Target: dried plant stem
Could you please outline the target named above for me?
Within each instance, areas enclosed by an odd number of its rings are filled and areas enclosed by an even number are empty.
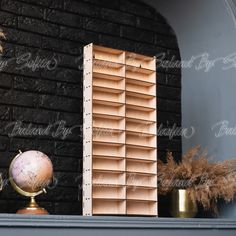
[[[206,150],[201,150],[200,145],[191,149],[182,157],[182,162],[176,163],[171,152],[167,151],[167,162],[158,161],[159,194],[165,195],[170,192],[175,188],[186,188],[191,199],[199,203],[207,210],[212,210],[216,215],[218,211],[217,206],[218,199],[222,199],[228,202],[232,201],[236,194],[236,159],[229,160],[218,162],[210,162]]]

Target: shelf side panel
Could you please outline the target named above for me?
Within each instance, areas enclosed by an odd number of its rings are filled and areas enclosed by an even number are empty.
[[[92,71],[93,67],[92,58],[92,49],[94,45],[90,44],[84,47],[84,60],[83,83],[83,215],[88,216],[92,216]]]

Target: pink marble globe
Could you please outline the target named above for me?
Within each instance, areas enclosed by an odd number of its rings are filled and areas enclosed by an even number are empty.
[[[48,156],[39,151],[31,150],[22,153],[15,157],[12,162],[10,168],[10,175],[16,185],[21,189],[32,194],[41,190],[49,184],[52,178],[53,174],[53,166],[51,161]]]

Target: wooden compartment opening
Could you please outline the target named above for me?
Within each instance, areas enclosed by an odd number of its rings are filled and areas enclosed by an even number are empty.
[[[92,195],[94,199],[125,199],[126,197],[126,188],[124,187],[114,187],[110,186],[106,187],[100,186],[93,186],[93,195]]]
[[[106,88],[111,88],[121,90],[125,90],[125,82],[124,78],[117,77],[115,76],[111,76],[100,74],[98,74],[94,73],[93,80],[93,86],[96,86]]]
[[[125,145],[115,144],[95,144],[94,142],[93,147],[93,156],[100,156],[117,157],[121,157],[119,158],[125,157]]]
[[[117,103],[101,102],[97,101],[93,103],[93,114],[102,115],[115,116],[124,117],[125,115],[125,106],[122,104]]]
[[[127,172],[140,173],[146,173],[155,174],[157,171],[157,163],[154,161],[150,161],[135,159],[127,159],[126,162],[126,170]]]
[[[126,79],[126,91],[138,93],[143,94],[148,94],[152,96],[155,96],[156,94],[156,85],[151,83],[148,83],[146,82],[133,79]]]
[[[98,60],[94,60],[93,67],[93,72],[98,73],[109,75],[111,75],[123,77],[125,76],[125,66],[122,64],[115,63],[107,61]]]
[[[126,92],[126,104],[127,104],[135,106],[139,106],[144,107],[151,108],[155,109],[156,107],[156,101],[154,96],[142,94],[139,94],[131,92]]]
[[[126,173],[126,184],[130,186],[144,187],[148,187],[155,188],[157,187],[157,179],[156,175],[147,174],[137,173]]]
[[[138,120],[151,121],[155,122],[156,118],[156,110],[149,110],[147,109],[146,111],[142,109],[135,109],[131,106],[126,105],[126,117],[129,118],[135,119]]]
[[[126,212],[126,202],[123,200],[107,200],[93,199],[93,214],[96,215],[124,215]]]
[[[148,70],[146,69],[138,68],[130,66],[126,66],[126,78],[134,79],[142,81],[150,82],[151,83],[155,83],[156,78],[156,74],[155,71]]]
[[[125,142],[125,132],[117,130],[107,129],[97,128],[99,129],[93,129],[93,141],[98,142],[111,143],[124,144]]]
[[[93,158],[93,169],[96,170],[103,170],[120,171],[125,171],[125,160],[123,159],[108,157],[97,157]]]
[[[129,200],[131,201],[127,201],[127,211],[126,211],[128,215],[153,215],[153,216],[157,215],[157,202],[151,202],[135,201]]]
[[[124,130],[125,128],[125,120],[124,118],[120,119],[116,119],[116,117],[113,117],[111,116],[104,119],[104,117],[94,116],[93,121],[93,127],[98,128],[102,128],[115,129]]]
[[[126,132],[126,144],[131,145],[143,146],[152,147],[156,147],[156,136],[154,135],[150,135],[150,136],[146,134],[142,133],[140,133]]]
[[[128,158],[148,160],[157,160],[157,149],[155,148],[147,148],[131,146],[126,146],[126,157]]]
[[[116,186],[125,185],[125,175],[126,174],[117,172],[109,171],[100,171],[94,170],[93,177],[93,184],[98,185],[105,186],[112,186],[112,185]]]
[[[138,121],[134,119],[128,119],[127,117],[126,122],[126,131],[140,132],[143,133],[156,134],[157,129],[156,124],[157,123],[146,121]]]
[[[93,99],[95,100],[108,101],[120,103],[124,103],[125,101],[125,95],[124,91],[119,90],[115,89],[108,88],[94,87],[93,90]]]
[[[125,55],[124,51],[119,50],[115,49],[108,48],[100,46],[96,46],[96,44],[93,48],[93,58],[96,59],[102,60],[109,61],[117,63],[124,63],[125,61]]]
[[[155,188],[151,188],[133,187],[128,187],[127,189],[127,193],[126,198],[129,200],[137,200],[152,201],[156,201],[157,197],[157,189]]]
[[[151,70],[155,70],[156,66],[156,61],[154,57],[149,57],[142,55],[134,53],[128,52],[126,52],[126,64],[132,66],[136,67],[143,68]]]

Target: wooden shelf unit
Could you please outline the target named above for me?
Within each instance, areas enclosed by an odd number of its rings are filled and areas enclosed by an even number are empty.
[[[157,149],[156,145],[157,141],[156,132],[156,63],[155,58],[115,49],[90,44],[84,47],[84,59],[83,88],[84,92],[83,119],[83,215],[134,215],[157,216]]]

